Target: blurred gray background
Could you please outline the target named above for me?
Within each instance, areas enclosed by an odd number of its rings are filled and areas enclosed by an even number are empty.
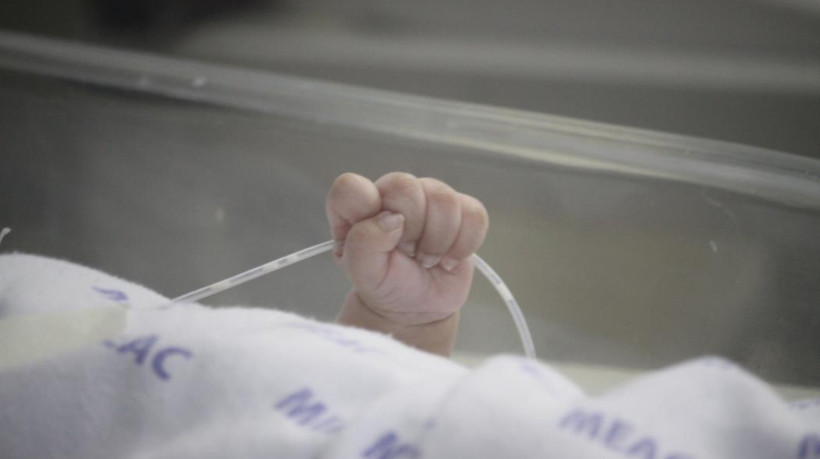
[[[0,4],[0,27],[279,72],[325,80],[527,110],[735,142],[820,158],[820,0],[696,0],[674,1],[634,0],[515,0],[505,1],[469,0],[393,2],[378,0],[62,0],[10,0]]]

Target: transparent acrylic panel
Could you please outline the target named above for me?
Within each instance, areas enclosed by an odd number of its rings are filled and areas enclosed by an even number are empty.
[[[504,277],[526,313],[540,357],[549,360],[643,370],[708,353],[727,356],[773,382],[820,387],[820,332],[820,162],[775,152],[527,113],[461,104],[41,40],[0,33],[0,225],[14,229],[0,245],[2,251],[24,251],[72,260],[139,282],[171,297],[329,238],[324,215],[324,194],[334,177],[349,170],[374,178],[395,169],[441,179],[485,202],[493,223],[481,255]],[[329,257],[314,259],[210,299],[207,304],[272,306],[332,321],[349,286]],[[467,353],[520,352],[514,326],[489,285],[478,277],[465,313],[457,347]]]

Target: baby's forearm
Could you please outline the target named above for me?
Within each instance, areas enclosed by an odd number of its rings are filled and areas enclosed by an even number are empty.
[[[452,351],[458,327],[459,313],[457,312],[443,319],[434,322],[418,325],[405,325],[388,319],[380,315],[365,304],[355,292],[350,292],[336,321],[340,324],[362,328],[392,335],[395,339],[424,351],[447,357]]]

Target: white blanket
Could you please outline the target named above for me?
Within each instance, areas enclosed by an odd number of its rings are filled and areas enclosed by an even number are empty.
[[[294,458],[311,457],[385,459],[424,458],[632,458],[651,459],[760,458],[820,458],[820,400],[787,405],[759,380],[732,363],[718,358],[697,359],[644,377],[597,398],[588,398],[571,382],[547,366],[515,356],[498,356],[471,371],[450,361],[414,350],[378,333],[318,322],[276,310],[243,308],[213,309],[194,304],[147,310],[168,300],[145,288],[90,269],[60,261],[25,255],[0,255],[0,319],[52,310],[128,307],[126,330],[118,337],[0,370],[0,458]]]

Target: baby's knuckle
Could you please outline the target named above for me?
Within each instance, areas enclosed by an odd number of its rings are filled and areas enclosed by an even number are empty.
[[[458,194],[450,187],[444,183],[434,179],[426,179],[424,186],[425,188],[426,194],[431,203],[438,205],[457,208],[459,204]]]
[[[478,227],[485,227],[489,225],[489,215],[483,203],[475,198],[463,194],[462,202],[462,206],[464,218],[469,223]]]
[[[359,175],[349,172],[347,172],[340,175],[336,178],[334,182],[334,186],[343,187],[353,185],[359,181],[361,177]]]
[[[416,177],[411,174],[404,172],[391,172],[381,177],[378,181],[380,187],[387,192],[396,193],[405,193],[410,191],[416,187]]]
[[[349,194],[361,184],[363,177],[350,172],[339,175],[334,181],[328,195],[331,198],[341,198]]]
[[[435,196],[435,200],[439,206],[445,207],[447,210],[454,211],[459,208],[459,201],[457,197],[454,193],[447,192],[445,191]]]

